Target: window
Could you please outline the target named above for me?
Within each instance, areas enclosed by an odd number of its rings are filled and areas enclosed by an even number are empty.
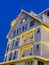
[[[34,32],[33,31],[29,31],[29,32],[24,34],[23,36],[22,34],[22,43],[23,41],[22,46],[24,44],[28,44],[29,43],[33,41],[33,34]],[[29,40],[30,42],[28,42]]]
[[[25,65],[33,65],[33,64],[32,60],[31,62],[26,62]]]
[[[19,41],[16,41],[15,46],[17,46],[18,42]]]
[[[32,55],[32,48],[30,48],[30,55]]]
[[[24,25],[22,28],[22,31],[24,31]]]
[[[33,65],[33,62],[31,60],[31,65]]]
[[[39,44],[37,44],[36,47],[37,50],[39,50]]]
[[[21,32],[21,27],[19,30],[20,34]]]
[[[22,54],[22,57],[26,56],[25,55],[25,49]]]
[[[17,35],[18,33],[18,28],[17,30]]]
[[[13,59],[17,58],[16,57],[16,52],[15,50]]]
[[[44,63],[39,61],[38,60],[38,65],[44,65]]]
[[[28,17],[24,17],[22,20],[22,22],[25,22],[27,18]]]
[[[40,28],[38,28],[37,31],[38,34],[40,32]]]
[[[16,29],[13,33],[13,36],[17,35],[16,34]]]
[[[23,17],[22,22],[25,22],[27,20],[24,18]]]
[[[10,53],[9,61],[10,61],[12,57],[12,53]]]
[[[11,64],[9,65],[13,65],[15,64]]]
[[[21,22],[22,24],[22,19]]]
[[[31,39],[33,39],[33,35],[32,33]]]
[[[31,21],[30,23],[30,27],[34,26],[34,22],[36,21]]]
[[[30,62],[28,62],[28,65],[30,65]]]
[[[27,28],[27,23],[25,26],[25,31]]]
[[[13,45],[11,47],[13,48],[15,40],[13,40],[11,45]]]
[[[8,53],[9,48],[9,44],[8,43],[7,51]]]
[[[49,16],[49,12],[47,12],[47,16]]]

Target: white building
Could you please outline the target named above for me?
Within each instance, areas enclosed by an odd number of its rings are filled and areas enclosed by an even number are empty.
[[[18,15],[16,19],[14,19],[11,23],[11,28],[7,36],[8,40],[7,47],[5,55],[4,62],[0,64],[1,65],[49,65],[49,8],[39,14],[36,14],[33,12],[32,11],[30,12],[29,13],[23,10],[22,9],[19,15]]]

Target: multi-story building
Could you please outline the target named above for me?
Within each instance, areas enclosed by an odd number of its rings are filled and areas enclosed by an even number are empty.
[[[30,12],[29,13],[23,10],[22,9],[19,15],[18,15],[16,19],[14,19],[11,23],[11,28],[7,36],[8,40],[7,47],[5,55],[4,62],[0,64],[3,65],[49,65],[49,8],[39,14],[36,14],[33,12],[32,11]]]

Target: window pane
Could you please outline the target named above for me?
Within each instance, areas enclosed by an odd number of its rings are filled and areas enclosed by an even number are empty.
[[[30,23],[30,27],[34,26],[34,21],[31,21]]]
[[[40,28],[38,28],[37,31],[38,34],[40,32]]]
[[[36,47],[37,50],[39,50],[39,44],[37,44]]]
[[[13,59],[17,58],[16,57],[16,52],[15,50]]]
[[[31,60],[31,65],[33,65],[33,62]]]
[[[38,65],[44,65],[44,63],[39,61],[38,60]]]
[[[47,16],[49,16],[49,12],[47,12]]]
[[[22,28],[22,31],[24,31],[24,25]]]
[[[11,61],[12,55],[12,53],[10,53],[9,61],[10,59]]]

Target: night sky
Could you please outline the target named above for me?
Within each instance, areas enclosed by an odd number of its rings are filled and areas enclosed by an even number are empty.
[[[44,10],[48,8],[49,8],[49,0],[0,0],[0,62],[3,62],[4,56],[6,49],[7,41],[8,41],[6,37],[10,29],[11,25],[11,21],[16,18],[16,16],[20,13],[21,9],[28,11],[28,12],[32,10],[33,11],[38,14],[39,13]]]

